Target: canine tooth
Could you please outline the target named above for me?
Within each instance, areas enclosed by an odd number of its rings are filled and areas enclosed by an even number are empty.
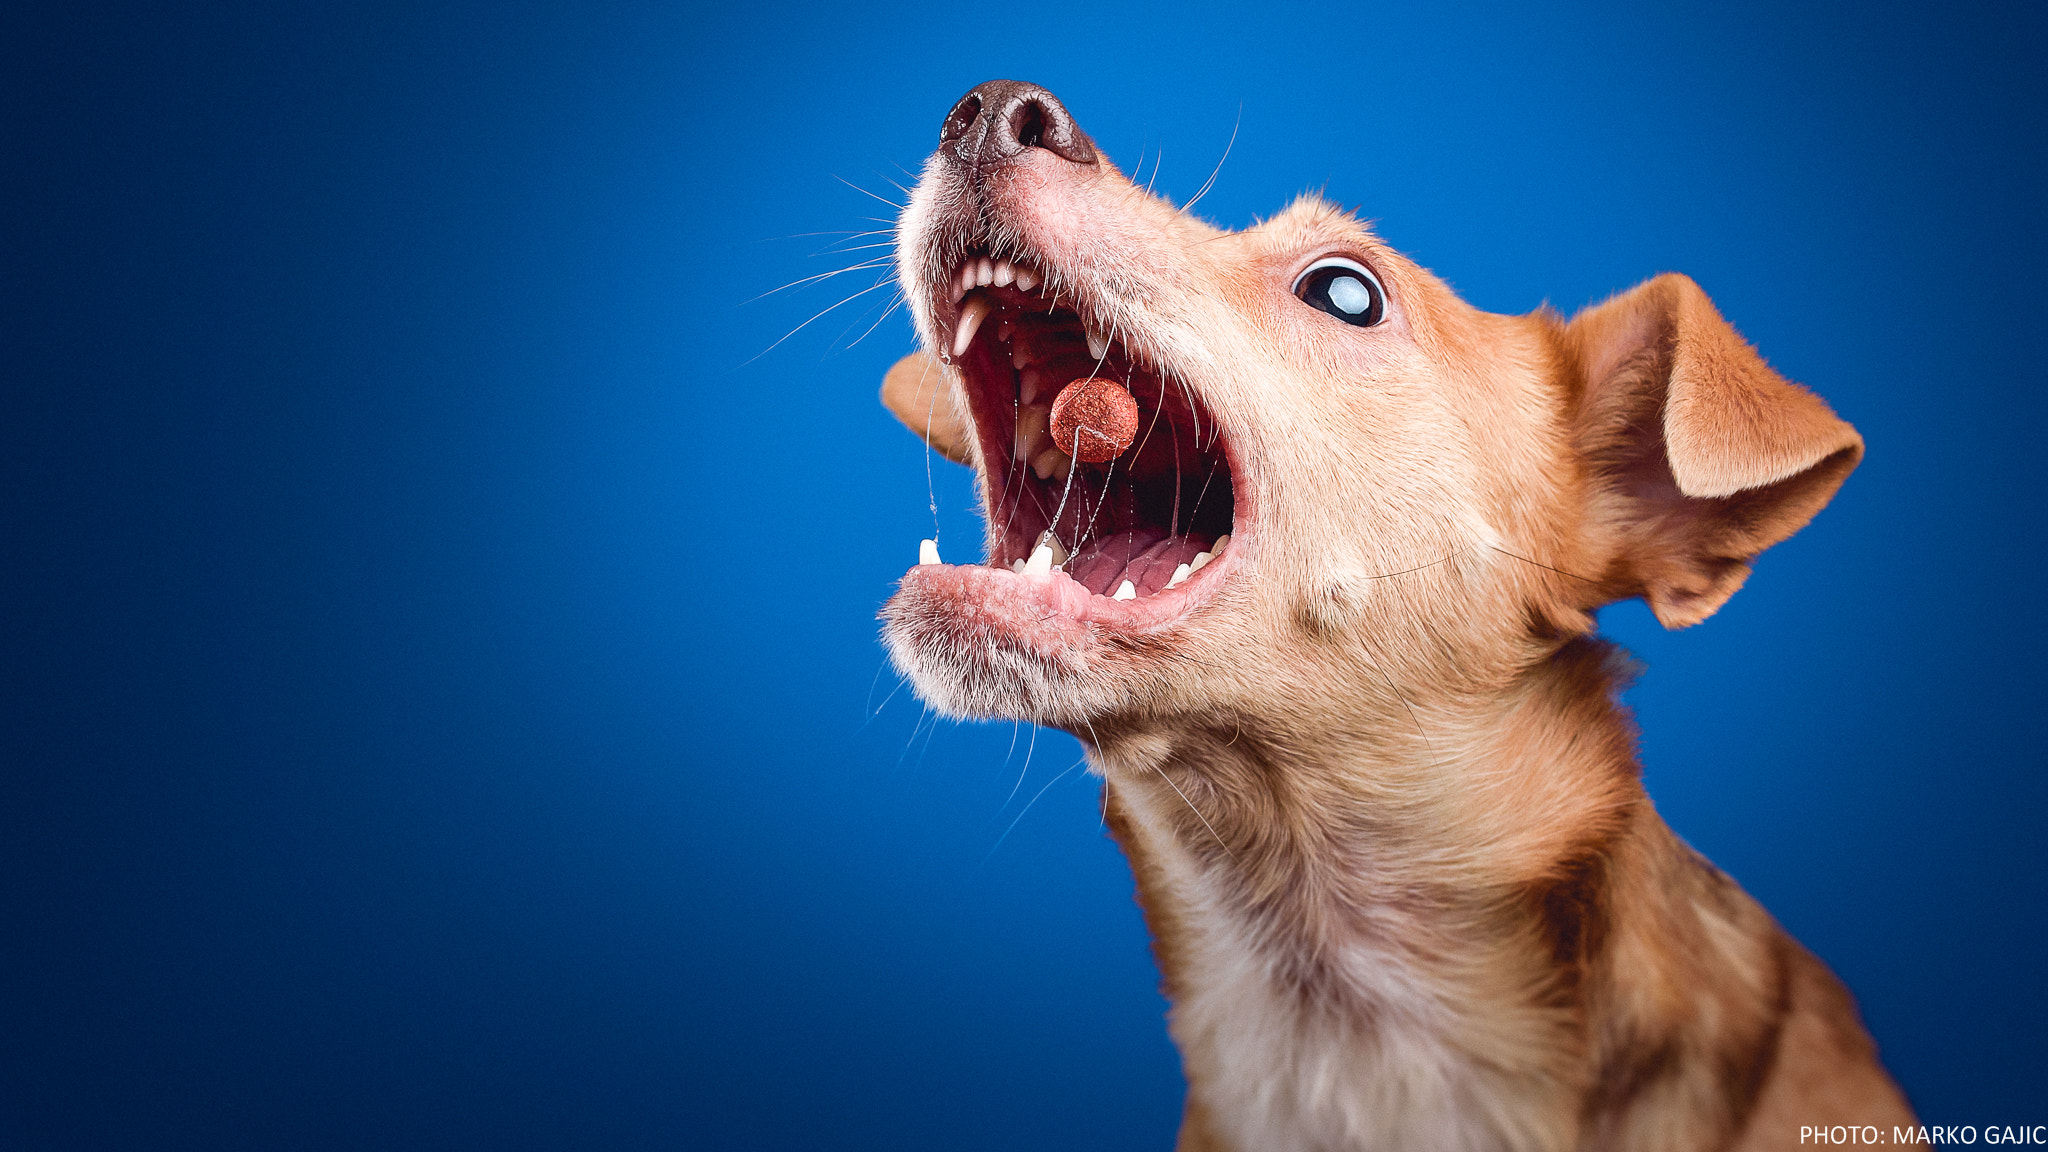
[[[1020,370],[1025,368],[1032,363],[1032,352],[1028,344],[1019,343],[1013,346],[1012,359],[1012,367]]]
[[[1093,327],[1087,327],[1085,331],[1089,356],[1098,361],[1104,359],[1108,345],[1106,339],[1094,331]]]
[[[1194,572],[1198,571],[1210,562],[1213,558],[1213,553],[1205,551],[1197,554],[1187,567],[1190,575]]]
[[[993,264],[989,258],[984,257],[977,262],[975,276],[977,286],[989,286],[993,281]]]
[[[1230,540],[1230,534],[1225,534],[1216,538],[1211,547],[1210,552],[1214,555],[1220,555],[1224,550]]]
[[[1177,586],[1187,580],[1192,573],[1192,569],[1189,564],[1183,563],[1178,566],[1165,587],[1169,589]]]
[[[1038,278],[1029,268],[1018,268],[1015,277],[1015,285],[1019,291],[1028,292],[1036,288],[1039,282]]]
[[[996,286],[1009,286],[1015,278],[1015,270],[1013,265],[1006,260],[995,263],[991,282]]]
[[[1070,557],[1069,551],[1055,534],[1049,529],[1042,533],[1036,542],[1038,546],[1051,548],[1053,556],[1054,565],[1063,565]]]
[[[1137,591],[1131,581],[1125,580],[1118,586],[1111,599],[1118,601],[1127,601],[1137,598]]]
[[[1041,542],[1033,551],[1023,570],[1024,575],[1046,575],[1051,572],[1054,563],[1052,548]]]
[[[984,296],[969,301],[962,305],[951,355],[957,358],[964,355],[971,343],[980,325],[992,309],[989,300]]]
[[[935,540],[925,539],[920,542],[919,555],[919,566],[940,565],[941,561]]]
[[[1026,570],[1026,561],[1021,559],[1012,560],[1011,571],[1021,574]]]

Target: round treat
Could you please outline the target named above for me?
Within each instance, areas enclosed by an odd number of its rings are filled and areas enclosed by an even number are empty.
[[[1111,460],[1129,448],[1135,439],[1139,422],[1139,411],[1136,401],[1125,387],[1111,379],[1091,377],[1072,381],[1059,392],[1051,407],[1050,430],[1056,446],[1084,462],[1099,463]]]

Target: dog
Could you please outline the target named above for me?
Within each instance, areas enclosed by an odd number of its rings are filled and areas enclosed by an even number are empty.
[[[1744,584],[1754,557],[1813,518],[1862,458],[1862,439],[1816,395],[1773,372],[1684,275],[1664,274],[1574,316],[1485,314],[1346,213],[1313,196],[1242,232],[1221,231],[1141,189],[1109,163],[1051,92],[992,80],[954,105],[896,229],[897,273],[923,347],[887,374],[883,402],[939,454],[974,468],[987,523],[985,562],[945,565],[929,540],[882,612],[887,650],[926,703],[955,718],[1015,718],[1074,733],[1103,784],[1105,823],[1132,863],[1188,1081],[1179,1150],[1755,1150],[1794,1147],[1816,1129],[1913,1123],[1843,985],[1739,887],[1676,837],[1645,796],[1626,708],[1627,659],[1594,634],[1596,607],[1640,596],[1668,629],[1700,623]],[[1051,436],[1047,410],[1066,383],[1093,377],[1127,389],[1142,416],[1135,444],[1100,464]]]

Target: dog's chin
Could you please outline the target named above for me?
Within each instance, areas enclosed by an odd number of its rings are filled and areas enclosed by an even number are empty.
[[[1076,729],[1115,706],[1114,673],[1102,658],[1101,638],[1086,618],[1088,590],[1057,574],[1036,578],[976,565],[954,566],[933,565],[910,570],[883,611],[884,637],[894,665],[928,705],[955,719],[1013,719]]]

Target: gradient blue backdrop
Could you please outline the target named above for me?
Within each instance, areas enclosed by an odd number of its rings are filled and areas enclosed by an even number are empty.
[[[881,227],[952,100],[984,78],[1047,84],[1120,163],[1161,157],[1159,188],[1185,199],[1237,140],[1201,212],[1233,226],[1322,188],[1488,309],[1576,308],[1666,268],[1691,273],[1782,371],[1817,388],[1867,435],[1871,455],[1834,504],[1703,628],[1667,636],[1633,603],[1602,617],[1649,667],[1635,691],[1652,793],[1677,829],[1736,876],[1851,983],[1898,1077],[1930,1122],[2044,1123],[2042,602],[2043,10],[1889,4],[1789,12],[1780,6],[1087,5],[137,5],[64,4],[0,15],[0,374],[0,679],[0,1149],[1166,1148],[1182,1090],[1128,877],[1065,735],[931,724],[883,666],[873,613],[932,526],[923,453],[873,402],[881,372],[911,341],[879,290],[776,343],[872,273],[749,299],[876,252],[817,255],[841,231]],[[939,462],[936,515],[950,556],[977,539],[965,475]]]

